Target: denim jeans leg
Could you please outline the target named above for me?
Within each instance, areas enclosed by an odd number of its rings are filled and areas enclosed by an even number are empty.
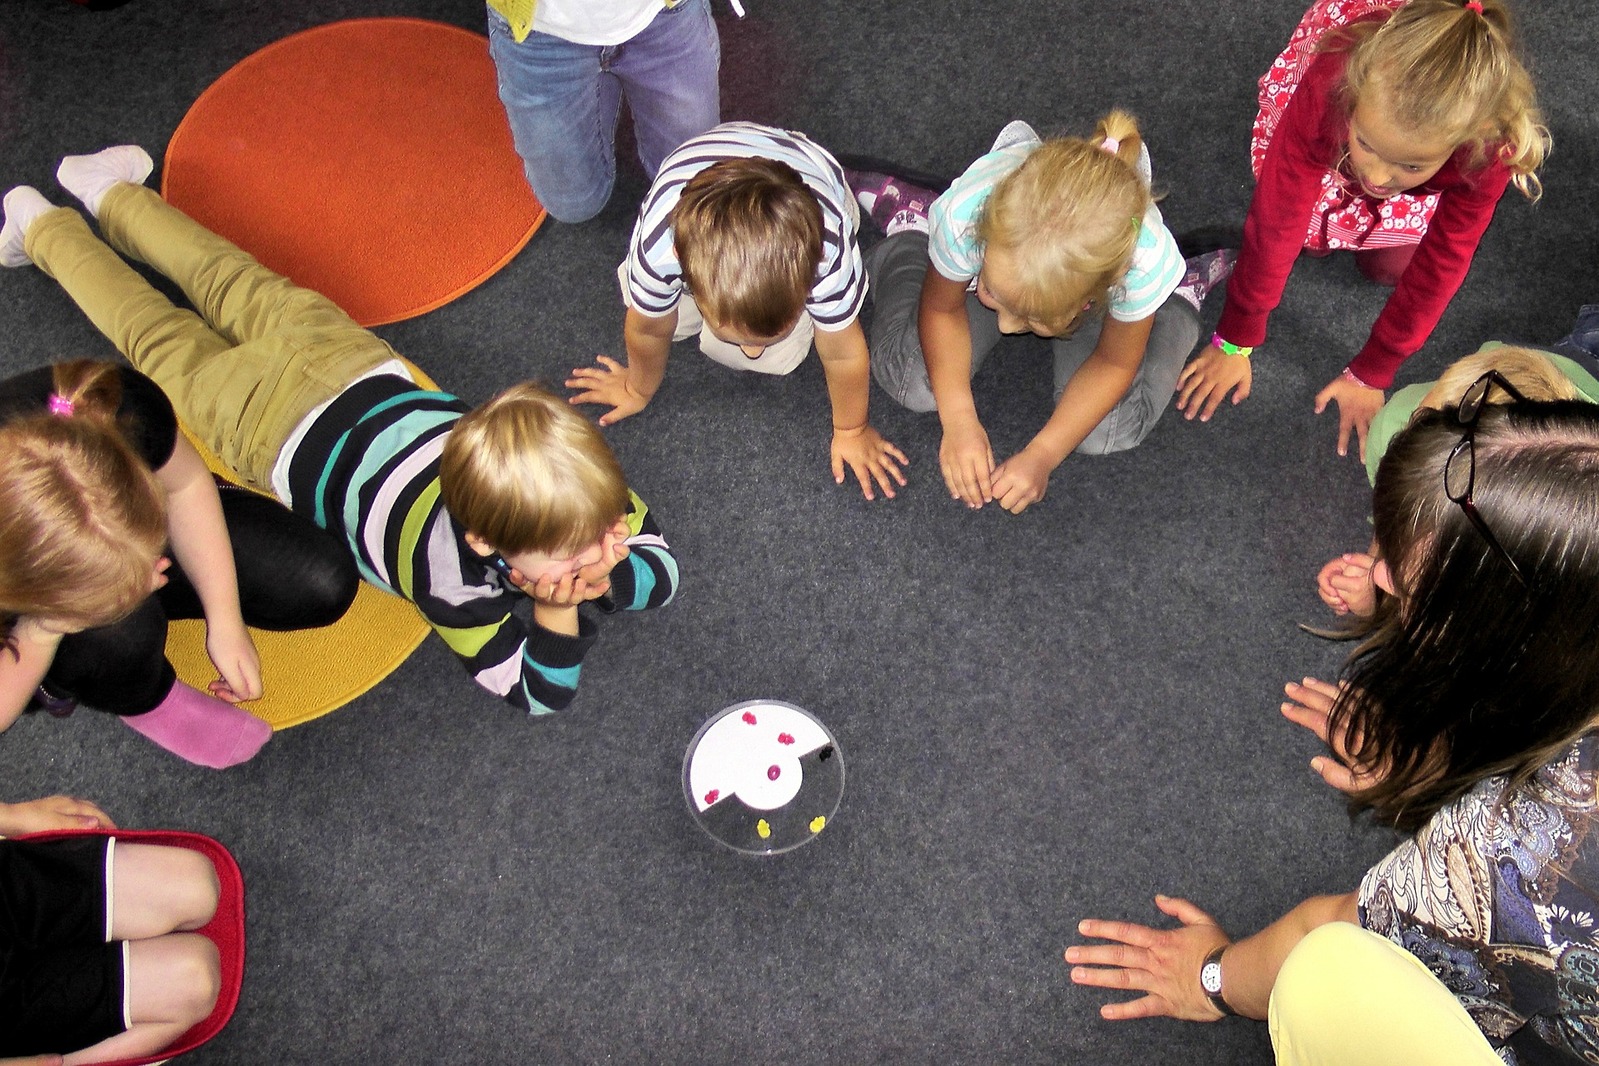
[[[496,67],[499,93],[531,188],[549,214],[561,222],[582,222],[596,215],[610,198],[615,176],[614,137],[620,104],[621,82],[603,70],[604,48],[579,44],[534,31],[520,44],[514,42],[508,22],[496,12],[488,10],[490,53]]]
[[[653,181],[665,157],[687,140],[720,123],[719,70],[721,44],[708,0],[686,0],[672,8],[664,8],[642,32],[618,47],[605,69],[619,79],[632,115],[640,159],[648,179]]]
[[[1569,356],[1585,356],[1590,359],[1599,359],[1599,304],[1590,304],[1583,307],[1580,311],[1571,333],[1554,345],[1554,350]]]

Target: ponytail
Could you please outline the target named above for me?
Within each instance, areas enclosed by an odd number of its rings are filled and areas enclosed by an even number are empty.
[[[1092,138],[1063,137],[1046,140],[1018,168],[996,183],[976,222],[975,237],[986,251],[1002,251],[1013,259],[1018,289],[1008,309],[1014,314],[1051,327],[1057,336],[1068,332],[1088,302],[1102,307],[1112,286],[1118,284],[1129,270],[1144,217],[1154,199],[1138,168],[1144,147],[1135,117],[1117,109],[1097,123]]]
[[[1520,58],[1510,12],[1502,0],[1409,0],[1378,28],[1352,40],[1344,87],[1345,102],[1351,111],[1368,88],[1377,88],[1393,119],[1412,132],[1434,133],[1473,150],[1473,163],[1483,166],[1490,154],[1512,172],[1512,184],[1532,201],[1540,197],[1543,189],[1536,173],[1550,150],[1550,138],[1538,108],[1531,77]]]
[[[122,386],[115,364],[80,359],[53,367],[51,400],[48,411],[17,416],[0,427],[0,523],[0,643],[14,651],[13,628],[22,615],[49,617],[87,626],[109,624],[135,608],[150,592],[154,565],[166,542],[165,498],[153,472],[128,443],[116,418]]]

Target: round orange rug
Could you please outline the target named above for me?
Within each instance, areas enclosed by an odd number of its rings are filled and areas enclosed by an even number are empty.
[[[239,62],[200,95],[173,135],[164,160],[163,194],[168,201],[298,284],[327,294],[361,324],[370,326],[412,317],[441,306],[484,281],[519,252],[545,217],[526,182],[497,92],[486,38],[456,27],[410,18],[372,18],[331,23],[286,37]]]

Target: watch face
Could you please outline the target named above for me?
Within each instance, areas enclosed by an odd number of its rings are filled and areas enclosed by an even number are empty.
[[[1200,976],[1202,987],[1208,995],[1220,995],[1222,983],[1221,965],[1219,961],[1213,961],[1205,964],[1202,968]]]

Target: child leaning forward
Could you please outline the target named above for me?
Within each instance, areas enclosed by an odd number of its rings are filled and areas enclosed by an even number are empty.
[[[514,386],[474,410],[450,394],[419,386],[393,350],[319,294],[295,286],[138,185],[150,171],[148,155],[126,146],[83,158],[57,176],[98,220],[107,243],[174,280],[200,314],[175,309],[90,231],[78,212],[53,209],[36,190],[20,186],[6,196],[0,262],[32,261],[57,280],[102,333],[169,396],[180,416],[246,484],[270,492],[344,541],[366,580],[412,600],[481,686],[534,714],[568,706],[596,625],[577,608],[591,602],[603,610],[650,608],[669,602],[677,582],[677,565],[645,504],[632,493],[600,432],[559,399],[529,384]],[[533,598],[531,628],[511,611],[520,593]]]
[[[866,338],[857,320],[867,290],[858,241],[858,213],[837,160],[803,135],[747,122],[726,123],[686,142],[665,161],[642,206],[620,274],[625,305],[626,365],[601,354],[597,366],[575,368],[566,384],[578,391],[571,402],[608,405],[599,422],[606,426],[641,411],[659,390],[671,342],[698,335],[702,352],[725,367],[771,374],[788,374],[808,355],[813,339],[822,363],[832,408],[831,468],[836,483],[843,484],[847,465],[871,500],[874,482],[888,498],[905,482],[900,466],[907,458],[868,423],[869,362]]]
[[[913,411],[937,410],[942,426],[941,469],[951,495],[975,509],[991,501],[1016,514],[1044,496],[1051,473],[1071,453],[1105,454],[1137,446],[1157,422],[1199,333],[1197,311],[1210,287],[1225,276],[1232,253],[1217,251],[1186,264],[1150,193],[1150,160],[1132,116],[1115,110],[1100,122],[1092,138],[1064,137],[1042,141],[1027,123],[1016,121],[940,196],[888,174],[851,175],[862,204],[887,233],[868,261],[876,305],[872,336],[872,372],[887,393]],[[1027,332],[1053,339],[1055,409],[1023,450],[997,463],[973,395],[972,378],[1003,335]]]

